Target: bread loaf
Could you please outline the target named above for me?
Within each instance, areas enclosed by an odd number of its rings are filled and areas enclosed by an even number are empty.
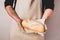
[[[22,23],[22,27],[23,25],[24,29],[29,30],[33,32],[37,32],[35,33],[40,32],[40,33],[44,32],[44,25],[42,23],[35,20],[25,19],[27,20],[23,20]]]

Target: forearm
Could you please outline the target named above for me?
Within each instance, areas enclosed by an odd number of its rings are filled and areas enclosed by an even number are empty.
[[[16,22],[20,21],[20,19],[16,12],[15,12],[11,6],[7,6],[6,9],[7,12],[9,16],[11,16]]]
[[[51,9],[46,9],[44,13],[42,18],[47,19],[49,19],[51,16],[53,12],[53,10]]]

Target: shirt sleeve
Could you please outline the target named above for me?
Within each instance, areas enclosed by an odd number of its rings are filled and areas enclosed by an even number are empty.
[[[15,0],[5,0],[4,4],[6,8],[6,6],[9,6],[7,5],[13,6],[13,1]]]
[[[54,0],[44,0],[44,3],[45,9],[50,9],[54,10]]]

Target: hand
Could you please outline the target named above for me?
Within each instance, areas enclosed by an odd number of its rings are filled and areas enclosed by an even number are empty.
[[[44,25],[45,29],[46,32],[47,29],[47,25],[45,23],[45,19],[42,18],[41,21]]]
[[[21,27],[22,25],[21,24],[21,20],[17,22],[18,26]]]
[[[43,21],[41,21],[44,25],[46,31],[47,29],[47,25],[45,23],[45,19],[44,18],[40,19]]]
[[[21,30],[25,30],[24,29],[22,26],[22,20],[18,20],[17,22],[18,26]]]
[[[45,22],[45,19],[37,19],[38,22],[41,22],[44,26]]]
[[[47,26],[48,25],[44,24],[45,26],[45,30],[47,30]]]
[[[46,31],[47,29],[47,25],[45,23],[45,19],[43,18],[41,19],[37,19],[37,21],[41,22],[44,26]]]

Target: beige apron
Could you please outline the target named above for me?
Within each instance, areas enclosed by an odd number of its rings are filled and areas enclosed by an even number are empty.
[[[41,18],[41,2],[43,1],[39,0],[17,0],[16,9],[16,11],[19,17],[23,20],[29,18],[30,19],[34,19],[34,20],[38,18]],[[39,34],[30,33],[32,34],[25,33],[22,29],[18,27],[17,23],[13,20],[11,25],[10,36],[10,40],[44,40],[44,36],[38,35]]]

